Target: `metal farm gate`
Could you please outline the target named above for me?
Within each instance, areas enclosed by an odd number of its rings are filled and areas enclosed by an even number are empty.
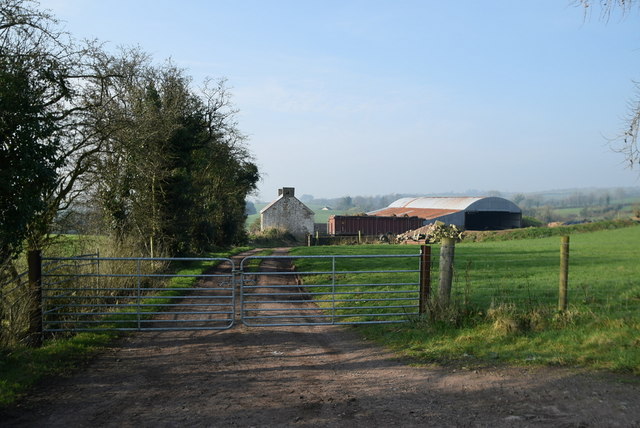
[[[430,258],[424,255],[295,256],[281,255],[244,257],[239,264],[228,258],[108,258],[93,254],[70,258],[40,258],[40,285],[37,298],[41,303],[41,331],[46,333],[114,330],[119,331],[218,330],[229,329],[239,322],[251,327],[276,326],[336,325],[405,322],[420,313],[429,290],[428,269]],[[170,274],[183,262],[196,262],[217,265],[216,273]],[[384,259],[385,270],[372,270],[369,266],[373,258]]]
[[[245,258],[240,264],[241,280],[241,296],[240,313],[243,324],[254,327],[265,326],[343,325],[405,322],[420,313],[420,254],[407,255],[355,255],[299,256],[253,256]],[[368,266],[372,259],[383,259],[387,264],[398,266],[388,270],[372,270]],[[283,269],[282,260],[307,266],[312,270]],[[260,266],[255,270],[245,268],[253,262]],[[395,281],[387,281],[392,276]]]
[[[111,330],[124,331],[151,330],[217,330],[230,328],[234,325],[236,300],[234,275],[235,267],[231,258],[113,258],[84,256],[69,258],[43,258],[41,279],[42,323],[42,332],[70,332]],[[171,264],[175,266],[187,262],[198,262],[223,265],[226,273],[210,274],[182,274],[162,273]]]

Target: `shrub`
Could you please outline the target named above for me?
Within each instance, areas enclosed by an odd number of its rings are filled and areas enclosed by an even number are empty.
[[[533,217],[528,216],[524,216],[522,219],[522,223],[521,224],[523,228],[532,227],[540,227],[544,226],[544,222],[540,220]]]
[[[248,227],[248,231],[250,235],[255,235],[260,233],[261,225],[261,219],[262,218],[258,217],[253,220]]]
[[[287,246],[294,245],[298,242],[295,237],[285,229],[275,228],[270,228],[263,231],[259,231],[249,235],[249,240],[251,245],[256,246],[263,246],[267,247],[278,246]]]

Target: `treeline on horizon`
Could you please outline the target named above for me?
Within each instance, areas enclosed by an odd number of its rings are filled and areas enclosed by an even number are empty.
[[[73,230],[79,233],[104,235],[125,254],[154,257],[193,254],[245,242],[245,199],[256,188],[259,173],[236,122],[236,113],[223,79],[204,81],[197,90],[187,72],[168,61],[158,65],[141,48],[121,48],[111,53],[98,41],[79,41],[65,31],[54,17],[30,0],[5,0],[0,5],[0,274],[11,272],[13,261],[25,249],[47,249],[53,233]]]
[[[454,193],[420,194],[411,193],[407,194],[393,194],[370,196],[345,196],[337,198],[317,198],[308,194],[301,195],[299,200],[309,205],[326,207],[349,214],[359,214],[369,212],[386,207],[396,200],[406,197],[430,196],[434,197],[491,196],[502,197],[515,203],[523,210],[523,214],[547,222],[572,220],[579,217],[586,218],[594,215],[603,218],[612,218],[624,208],[630,205],[640,205],[640,187],[619,187],[615,188],[594,188],[555,190],[529,193],[515,192],[485,191],[471,190],[463,194]],[[577,215],[561,215],[554,210],[569,208],[579,208]],[[248,215],[256,212],[255,208],[251,202],[248,206]]]

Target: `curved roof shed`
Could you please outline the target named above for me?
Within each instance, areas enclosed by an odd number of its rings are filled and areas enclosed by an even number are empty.
[[[458,226],[468,230],[489,230],[517,228],[521,227],[522,212],[518,206],[509,200],[498,197],[419,197],[415,198],[400,198],[385,208],[368,213],[369,215],[382,216],[416,216],[421,218],[428,224],[440,221]]]

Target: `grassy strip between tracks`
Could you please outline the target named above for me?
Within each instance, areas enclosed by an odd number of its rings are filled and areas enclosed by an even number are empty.
[[[558,312],[559,237],[491,242],[464,242],[457,245],[454,266],[453,303],[448,309],[432,310],[428,316],[410,318],[405,324],[362,326],[355,327],[366,338],[374,340],[419,363],[451,364],[461,367],[476,367],[504,364],[577,367],[640,375],[640,225],[623,228],[572,234],[569,277],[569,306],[566,311]],[[314,247],[294,249],[294,254],[377,254],[418,251],[418,247],[382,245],[376,246]],[[434,289],[433,295],[437,295],[438,275],[438,247],[434,245],[432,281]],[[295,263],[299,269],[314,271],[313,260],[300,259]],[[345,270],[362,268],[352,264],[341,268]],[[387,266],[369,265],[367,269],[383,269]],[[304,284],[314,284],[314,277],[307,277]],[[387,278],[383,281],[393,282],[395,278]]]
[[[14,402],[32,386],[45,377],[64,374],[83,364],[98,351],[109,345],[119,334],[115,332],[83,332],[69,337],[62,337],[47,341],[41,348],[31,348],[19,346],[11,349],[0,349],[0,406],[5,406]],[[161,297],[176,295],[180,293],[179,289],[192,287],[197,278],[193,277],[174,277],[169,280],[166,286],[166,292],[161,293],[155,303],[160,306],[170,300]],[[212,262],[182,262],[174,268],[177,275],[197,275],[213,267]],[[208,254],[204,257],[217,258],[229,257],[249,249],[245,247],[234,249],[228,252]],[[158,310],[150,307],[149,311]]]

